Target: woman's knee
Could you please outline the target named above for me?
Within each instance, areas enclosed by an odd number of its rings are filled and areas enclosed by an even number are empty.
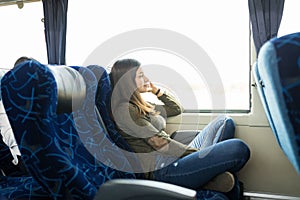
[[[235,131],[235,123],[233,119],[231,117],[227,116],[226,117],[225,121],[224,124],[225,122],[225,127],[229,129],[233,132]]]
[[[234,138],[235,134],[235,124],[234,120],[230,117],[225,115],[223,115],[221,116],[223,120],[222,129],[222,138],[221,136],[220,141],[229,139]]]
[[[227,124],[227,126],[233,127],[231,128],[235,129],[235,123],[233,119],[234,118],[232,118],[228,116],[225,117],[225,122],[223,122]]]
[[[230,145],[236,158],[237,158],[243,162],[245,162],[245,163],[249,160],[250,156],[250,149],[247,144],[243,141],[239,139],[232,139],[231,141],[231,145]]]

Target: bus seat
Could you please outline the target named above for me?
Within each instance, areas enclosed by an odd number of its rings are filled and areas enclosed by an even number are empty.
[[[108,131],[109,129],[109,134],[113,141],[120,147],[129,151],[133,151],[131,149],[125,140],[119,134],[116,130],[113,122],[110,117],[110,110],[109,112],[110,104],[110,96],[111,90],[109,77],[105,69],[96,65],[91,65],[86,67],[93,72],[98,82],[97,87],[95,103],[98,110],[99,112]]]
[[[300,33],[295,33],[276,38],[274,38],[265,43],[262,47],[258,55],[258,59],[254,66],[253,73],[258,90],[259,95],[263,105],[268,120],[271,128],[281,148],[292,164],[299,175],[300,173]]]
[[[26,176],[20,169],[19,166],[12,163],[13,157],[9,148],[4,142],[0,134],[0,200],[11,199],[26,199],[41,200],[50,199],[48,193],[31,177]]]
[[[77,131],[86,131],[79,128],[75,121],[81,121],[76,119],[76,113],[83,113],[88,111],[91,106],[86,100],[88,96],[94,95],[96,89],[96,85],[91,76],[84,79],[77,71],[71,68],[58,66],[50,67],[41,64],[35,61],[29,61],[13,69],[5,75],[1,81],[1,87],[3,102],[23,158],[26,166],[31,174],[48,193],[53,199],[66,199],[70,198],[91,199],[94,197],[100,185],[109,180],[115,178],[134,178],[133,174],[119,171],[107,166],[95,159],[93,155],[86,149],[79,136]],[[90,141],[89,151],[93,147],[100,151],[105,150],[96,145],[94,141]],[[89,127],[91,121],[85,120],[86,127]],[[100,135],[102,130],[98,127],[97,131]]]
[[[127,143],[122,137],[119,133],[111,117],[110,112],[110,105],[111,89],[111,85],[109,75],[105,68],[101,66],[95,65],[86,66],[95,74],[98,81],[97,91],[96,96],[96,105],[105,124],[108,130],[109,134],[118,145],[121,148],[126,151],[131,152],[131,149]],[[224,194],[214,191],[206,190],[198,190],[197,193],[197,199],[205,200],[214,199],[228,199]],[[137,171],[139,171],[139,165],[135,162],[133,168]],[[143,178],[143,176],[136,176],[139,178]],[[124,186],[123,190],[128,187]],[[132,154],[124,154],[130,156]],[[175,199],[177,198],[172,197]]]
[[[51,200],[53,199],[49,197],[49,195],[39,183],[32,177],[28,176],[16,177],[4,176],[0,176],[0,199],[3,200],[19,199],[44,200]]]
[[[108,135],[117,146],[122,149],[122,151],[133,167],[133,169],[138,179],[142,179],[146,177],[144,177],[143,173],[140,173],[142,169],[139,163],[138,159],[133,152],[133,151],[123,137],[121,136],[116,128],[116,126],[111,118],[110,113],[110,106],[111,108],[110,102],[111,90],[110,79],[108,74],[106,70],[102,67],[95,65],[90,65],[86,67],[91,70],[95,75],[98,82],[95,102],[97,111],[98,111],[103,121],[103,126],[105,126],[107,130]]]
[[[20,176],[24,174],[20,174],[20,170],[12,163],[13,157],[7,145],[3,141],[0,136],[0,199],[34,199],[38,200],[42,199],[46,199],[50,196],[46,192],[32,177]]]
[[[119,150],[108,142],[103,145],[103,141],[108,140],[96,118],[94,101],[97,85],[96,79],[92,72],[86,68],[42,65],[36,61],[28,61],[19,65],[6,74],[1,81],[1,89],[4,105],[18,144],[25,164],[31,175],[52,199],[94,199],[95,195],[108,196],[116,190],[105,190],[106,187],[111,188],[111,184],[121,178],[126,178],[129,184],[135,179],[135,174],[121,169],[128,169],[126,159],[121,159],[116,164],[114,157],[122,158],[122,152],[110,154]],[[185,193],[176,192],[178,199],[194,199],[196,192],[185,188]],[[168,199],[164,188],[155,188],[152,192],[158,191],[163,193],[163,199]],[[123,193],[118,193],[119,199],[123,199]],[[141,199],[139,196],[131,199]],[[105,160],[100,156],[104,156],[108,160]],[[172,188],[172,184],[167,185]],[[99,188],[103,190],[97,192]],[[134,197],[134,192],[130,193]]]

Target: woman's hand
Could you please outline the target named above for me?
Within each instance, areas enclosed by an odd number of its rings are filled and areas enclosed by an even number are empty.
[[[168,140],[165,139],[165,138],[157,136],[154,136],[148,139],[148,143],[155,149],[157,150],[161,150],[166,151],[168,146],[167,143],[168,145]]]
[[[151,92],[158,97],[162,96],[163,92],[158,88],[151,82],[150,83]]]

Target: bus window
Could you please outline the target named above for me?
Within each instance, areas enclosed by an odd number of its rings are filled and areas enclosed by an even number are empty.
[[[278,33],[278,37],[292,33],[299,32],[300,30],[300,26],[297,19],[299,19],[300,15],[299,10],[296,9],[300,6],[300,2],[296,0],[288,0],[290,1],[285,1],[284,5],[284,9],[282,18],[280,26]]]
[[[22,9],[19,9],[17,5],[3,6],[0,7],[1,30],[0,35],[1,53],[0,68],[9,69],[13,67],[14,63],[19,57],[24,56],[32,57],[46,64],[47,60],[46,46],[44,32],[44,25],[42,21],[43,17],[43,6],[41,1],[39,2],[29,3],[25,3]]]
[[[223,110],[238,110],[249,111],[250,104],[249,85],[249,14],[247,1],[234,0],[229,3],[225,1],[202,1],[194,0],[188,1],[176,0],[155,0],[147,2],[136,0],[124,1],[120,0],[102,1],[90,1],[87,5],[79,0],[73,0],[69,2],[66,58],[68,64],[98,64],[106,67],[112,64],[117,59],[128,57],[137,59],[145,66],[155,66],[159,67],[150,78],[154,79],[165,73],[165,78],[170,80],[171,84],[161,84],[170,87],[176,94],[187,111],[193,111],[218,109]],[[204,73],[200,70],[204,68],[212,70]],[[214,80],[219,83],[215,86],[212,81],[207,80]],[[171,45],[164,44],[167,39]],[[183,40],[190,41],[190,46]],[[177,47],[182,44],[182,49]],[[202,61],[196,61],[203,57]]]
[[[157,0],[146,2],[135,0],[124,1],[120,0],[102,1],[91,1],[84,3],[80,0],[71,0],[68,5],[67,39],[66,44],[66,65],[79,65],[98,64],[106,67],[111,65],[115,60],[125,57],[137,58],[142,64],[148,68],[152,75],[151,79],[174,92],[188,113],[203,110],[249,111],[250,107],[249,80],[249,46],[250,41],[249,30],[249,15],[247,1],[234,0],[230,2],[213,0],[200,2],[196,0],[187,1]],[[16,6],[3,6],[0,13],[1,21],[3,28],[1,33],[2,55],[10,55],[2,57],[0,68],[11,68],[15,59],[24,55],[36,58],[43,63],[47,63],[44,30],[44,25],[41,21],[43,15],[42,2],[24,4],[24,9],[20,9]],[[117,40],[128,35],[129,40]]]

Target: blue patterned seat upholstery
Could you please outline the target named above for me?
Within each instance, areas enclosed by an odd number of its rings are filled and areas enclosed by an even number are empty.
[[[39,200],[44,199],[48,199],[49,195],[32,177],[22,176],[16,166],[11,163],[13,158],[9,149],[7,145],[0,138],[0,169],[2,170],[0,173],[0,199],[35,199]]]
[[[48,193],[31,177],[29,177],[20,170],[19,165],[15,165],[12,163],[13,157],[9,148],[4,142],[0,134],[0,200],[12,199],[35,199],[39,200],[44,199],[50,199]]]
[[[128,144],[127,143],[123,138],[117,131],[115,125],[111,119],[110,114],[110,103],[111,89],[109,76],[105,69],[102,67],[95,65],[91,65],[87,67],[87,68],[91,70],[94,74],[95,75],[98,82],[95,102],[96,106],[99,111],[108,131],[109,136],[110,136],[115,143],[121,148],[130,151],[132,151]]]
[[[300,174],[300,33],[295,33],[273,39],[265,43],[260,50],[253,72],[255,80],[258,86],[258,91],[262,102],[271,128],[280,146],[298,173]]]
[[[51,200],[50,196],[49,195],[39,183],[32,177],[17,177],[1,176],[0,179],[0,199],[3,200],[19,199],[46,200]]]
[[[117,146],[122,149],[122,151],[131,164],[136,175],[139,179],[144,177],[143,173],[140,173],[142,169],[137,158],[128,144],[125,140],[119,133],[114,122],[113,121],[110,115],[111,113],[110,109],[111,105],[110,102],[111,92],[111,88],[110,79],[108,74],[106,70],[102,67],[95,65],[91,65],[86,68],[91,70],[95,75],[98,82],[95,102],[97,110],[98,110],[105,126],[107,130],[108,135]]]
[[[52,67],[41,64],[35,61],[29,61],[21,64],[7,73],[1,80],[1,89],[4,105],[21,152],[25,164],[32,176],[38,183],[48,194],[52,199],[93,199],[101,184],[109,180],[117,178],[135,178],[134,173],[122,172],[122,167],[126,168],[128,163],[124,162],[114,163],[114,159],[105,160],[105,164],[96,158],[103,157],[112,157],[117,154],[110,155],[110,152],[117,150],[114,146],[102,146],[102,141],[107,139],[95,118],[94,105],[90,100],[94,101],[97,84],[95,77],[89,70],[73,69],[74,68],[56,66]],[[119,152],[119,158],[123,157]]]

